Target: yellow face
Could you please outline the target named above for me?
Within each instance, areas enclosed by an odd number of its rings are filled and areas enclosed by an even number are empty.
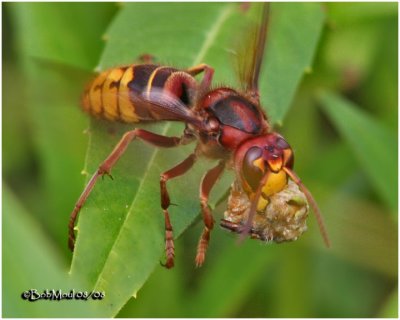
[[[262,192],[261,196],[257,205],[257,210],[262,212],[269,203],[268,198],[272,195],[279,192],[284,189],[287,184],[287,173],[283,170],[276,172],[270,172],[267,180],[262,188]],[[265,169],[264,161],[260,158],[253,161],[253,166],[258,167],[265,175]],[[252,201],[255,196],[255,192],[250,192],[249,197]]]
[[[271,133],[266,135],[249,140],[239,149],[235,160],[239,162],[241,166],[238,170],[241,176],[242,186],[248,195],[250,200],[254,202],[257,192],[261,192],[260,199],[258,202],[258,209],[263,210],[268,203],[269,197],[283,190],[288,182],[288,177],[285,169],[293,167],[293,153],[288,143],[279,135],[275,133]]]

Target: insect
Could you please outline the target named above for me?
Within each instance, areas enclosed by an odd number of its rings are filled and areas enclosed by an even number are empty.
[[[196,141],[196,147],[188,157],[174,167],[162,173],[160,178],[161,206],[165,220],[165,267],[170,268],[174,266],[174,238],[169,213],[170,199],[167,188],[167,181],[183,175],[190,170],[196,160],[202,157],[218,160],[217,164],[203,175],[200,186],[200,203],[204,227],[199,240],[195,261],[197,266],[201,266],[204,262],[214,222],[208,202],[210,192],[225,169],[235,170],[236,176],[236,184],[249,204],[246,215],[237,221],[226,219],[222,220],[221,225],[231,231],[265,240],[254,227],[256,213],[264,210],[270,198],[286,189],[290,180],[309,202],[317,218],[321,233],[328,246],[329,242],[319,209],[311,194],[293,170],[294,158],[292,148],[281,135],[273,131],[260,105],[258,80],[266,41],[269,6],[264,5],[261,22],[250,41],[247,50],[253,52],[239,70],[239,76],[244,88],[239,90],[223,86],[211,88],[214,68],[205,64],[201,64],[185,70],[149,63],[149,54],[144,56],[146,63],[110,69],[101,73],[87,86],[82,99],[83,109],[91,115],[114,121],[133,123],[151,121],[179,121],[185,123],[185,128],[181,137],[169,137],[156,134],[143,129],[136,129],[126,132],[107,158],[102,162],[89,181],[71,213],[69,224],[69,247],[73,251],[75,240],[74,226],[77,216],[100,176],[109,174],[132,140],[140,139],[154,146],[168,148],[176,147]],[[196,81],[195,76],[203,74],[201,81]]]

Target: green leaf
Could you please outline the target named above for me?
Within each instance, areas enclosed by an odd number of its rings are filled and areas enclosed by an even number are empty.
[[[398,318],[398,288],[396,287],[389,296],[382,309],[379,313],[378,317],[385,318]]]
[[[93,63],[98,57],[98,53],[102,47],[101,34],[105,25],[113,15],[115,6],[112,4],[101,3],[94,6],[88,3],[13,3],[8,5],[17,22],[15,27],[18,33],[18,46],[25,59],[28,57],[39,57],[66,63],[84,68],[92,67]]]
[[[99,315],[96,311],[95,304],[89,305],[82,301],[76,301],[66,300],[58,301],[42,300],[34,302],[30,302],[21,298],[21,294],[30,289],[36,289],[40,294],[45,290],[60,289],[68,293],[71,289],[84,290],[78,282],[73,282],[69,279],[65,263],[61,258],[52,242],[43,232],[42,228],[22,206],[18,198],[3,183],[2,228],[2,233],[3,256],[2,262],[3,294],[2,299],[3,310],[2,316],[7,318],[14,317],[22,318],[39,317],[75,317],[94,316]],[[97,305],[102,302],[97,301]]]
[[[266,247],[260,247],[260,243],[253,241],[247,241],[240,246],[233,244],[218,255],[216,263],[209,268],[203,278],[197,291],[189,302],[189,317],[229,317],[235,315],[237,311],[241,307],[240,303],[246,299],[251,291],[263,276],[271,270],[274,263],[279,257],[279,248],[275,246],[268,247],[268,252],[265,252]],[[245,265],[238,263],[239,257],[246,258],[246,260],[251,262]],[[207,305],[207,308],[199,308],[200,305]],[[236,239],[232,237],[233,243]]]
[[[284,117],[288,111],[297,87],[303,75],[312,71],[312,62],[318,41],[321,34],[324,20],[325,17],[320,4],[314,3],[281,3],[272,5],[271,14],[271,24],[269,33],[265,59],[265,66],[261,75],[260,92],[264,106],[272,122],[282,125]]]
[[[108,295],[104,314],[115,315],[126,301],[139,290],[161,258],[164,245],[164,224],[159,202],[159,176],[161,172],[170,168],[189,154],[192,146],[161,152],[138,141],[133,143],[113,171],[116,181],[106,179],[97,185],[81,214],[76,250],[71,270],[72,274],[86,274],[89,283],[98,288],[104,288]],[[108,65],[113,65],[111,53],[121,47],[131,56],[131,61],[144,52],[150,52],[157,57],[168,57],[167,53],[161,54],[163,49],[173,56],[175,48],[182,50],[188,66],[202,61],[203,56],[195,57],[201,51],[207,52],[209,45],[216,43],[214,38],[209,38],[207,43],[205,36],[217,36],[224,21],[234,13],[234,5],[211,4],[206,7],[195,3],[184,7],[180,4],[151,6],[143,4],[126,5],[107,35],[108,41],[103,60],[109,61]],[[168,183],[172,202],[179,204],[170,208],[172,222],[176,237],[193,221],[199,210],[197,194],[200,176],[205,170],[205,166],[196,166],[186,177],[185,184],[178,180]],[[108,125],[93,120],[91,131],[91,139],[88,157],[88,172],[93,172],[98,164],[102,161],[129,126]],[[145,127],[146,129],[169,135],[181,135],[183,125],[159,124]],[[167,9],[174,12],[179,19],[175,19],[174,24],[170,23]],[[159,22],[144,30],[141,26],[147,24],[150,17]],[[108,133],[103,126],[110,126],[117,130],[113,136]],[[182,31],[192,24],[192,29],[181,35]],[[147,38],[149,44],[147,49],[141,37]],[[200,9],[205,15],[198,14]],[[170,30],[163,31],[168,25]],[[91,249],[96,245],[96,250]]]
[[[362,167],[376,191],[392,210],[393,214],[397,216],[397,145],[396,134],[388,129],[377,120],[366,114],[358,107],[350,102],[332,93],[324,92],[320,97],[323,108],[344,139],[349,145],[357,158],[360,165]]]
[[[88,285],[107,292],[107,300],[103,307],[105,317],[115,315],[131,296],[135,296],[163,255],[164,247],[164,223],[159,201],[159,175],[185,158],[195,146],[168,150],[157,150],[136,140],[113,170],[114,182],[106,178],[98,184],[82,210],[78,225],[78,236],[71,271],[72,275],[85,275]],[[224,3],[157,4],[125,4],[106,34],[107,43],[98,69],[134,62],[137,57],[144,53],[151,53],[159,61],[185,68],[203,62],[215,67],[215,83],[228,82],[235,76],[227,53],[236,24],[244,18],[237,5]],[[276,107],[281,104],[287,109],[295,88],[311,58],[321,26],[323,16],[318,5],[292,4],[294,5],[274,5],[276,18],[269,37],[281,39],[268,50],[269,59],[279,58],[278,65],[284,65],[287,51],[281,52],[282,46],[289,46],[291,40],[290,52],[295,51],[302,57],[309,55],[307,62],[290,59],[295,56],[288,53],[288,62],[296,64],[297,68],[289,70],[290,76],[278,81],[272,91],[281,92],[283,86],[287,89],[284,97],[277,97]],[[200,161],[185,177],[168,182],[168,187],[172,201],[178,206],[170,206],[170,213],[175,237],[179,236],[193,221],[199,212],[198,187],[201,175],[214,164]],[[133,127],[106,123],[102,121],[92,121],[86,167],[87,173],[92,173],[109,153],[125,131]],[[170,136],[182,134],[182,124],[161,123],[145,127],[148,130]],[[212,203],[222,195],[231,180],[226,178],[213,189]],[[313,22],[311,29],[307,16],[296,28],[287,26],[292,18],[299,23],[298,10],[311,15]],[[293,35],[294,29],[308,39],[310,31],[315,43],[306,42],[313,48],[305,47],[302,41]],[[271,74],[266,82],[273,86],[275,67],[271,64],[265,64],[264,74]],[[283,41],[287,35],[289,40]]]

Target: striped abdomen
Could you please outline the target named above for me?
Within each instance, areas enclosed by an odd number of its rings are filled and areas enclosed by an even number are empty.
[[[83,109],[87,112],[95,116],[104,118],[113,121],[121,121],[129,123],[142,121],[163,120],[169,120],[148,107],[145,103],[140,103],[140,98],[144,93],[148,93],[152,90],[164,90],[180,99],[186,105],[190,106],[193,89],[197,86],[196,82],[192,76],[185,72],[169,67],[150,64],[142,64],[110,69],[101,73],[89,84],[84,93],[82,100]]]

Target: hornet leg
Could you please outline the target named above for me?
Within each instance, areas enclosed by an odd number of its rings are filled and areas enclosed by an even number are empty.
[[[146,53],[143,54],[138,57],[139,62],[145,64],[154,64],[155,57],[153,55]]]
[[[211,169],[204,175],[201,183],[200,192],[200,197],[201,209],[205,226],[204,228],[198,244],[196,258],[195,257],[196,266],[199,267],[204,263],[205,256],[210,238],[210,233],[212,229],[214,224],[214,220],[211,213],[208,203],[209,194],[212,188],[215,184],[222,173],[225,167],[225,161],[220,161],[217,166]]]
[[[131,131],[126,132],[110,154],[93,175],[80,196],[70,216],[69,225],[69,234],[68,245],[71,251],[74,251],[75,239],[75,235],[74,228],[77,217],[80,210],[86,201],[97,181],[100,176],[109,175],[111,170],[119,159],[125,152],[130,142],[132,142],[136,137],[155,146],[162,147],[174,147],[180,144],[185,137],[180,138],[178,137],[166,137],[140,129],[136,129]]]
[[[207,65],[203,63],[198,65],[197,65],[186,70],[186,72],[194,76],[204,71],[204,75],[199,87],[199,94],[201,95],[208,91],[211,85],[212,80],[214,72],[214,69]]]
[[[196,155],[193,153],[188,157],[180,163],[173,168],[161,174],[160,179],[161,201],[161,206],[163,210],[165,218],[165,243],[166,263],[162,265],[169,269],[174,266],[174,245],[173,232],[168,211],[168,208],[170,204],[170,198],[166,186],[166,182],[169,180],[182,175],[186,173],[193,165],[196,159]]]

